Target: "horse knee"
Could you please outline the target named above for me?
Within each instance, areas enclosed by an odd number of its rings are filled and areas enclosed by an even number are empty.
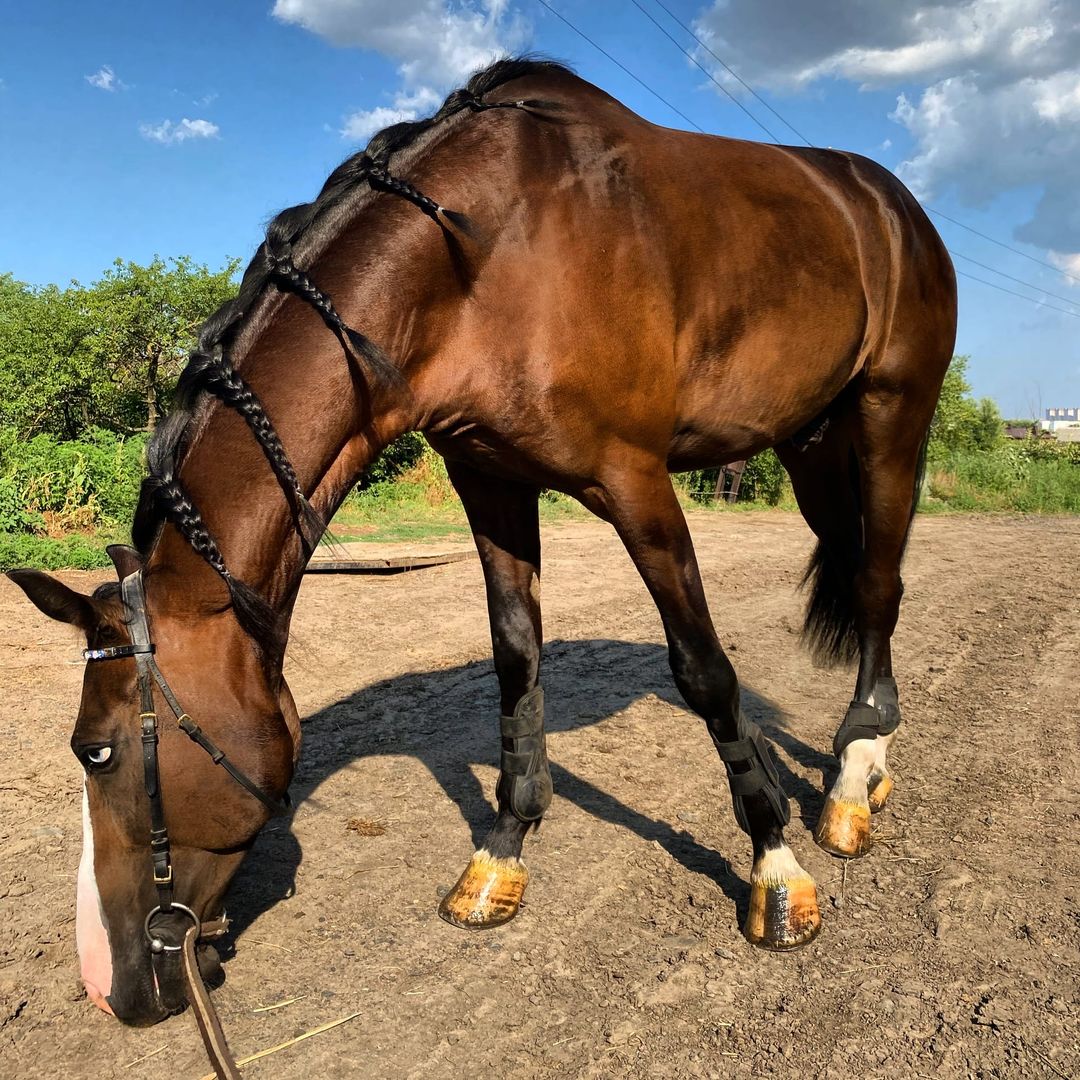
[[[676,684],[684,698],[693,710],[708,720],[715,718],[729,719],[738,714],[739,684],[734,668],[719,646],[706,652],[673,645],[670,651],[671,667]]]

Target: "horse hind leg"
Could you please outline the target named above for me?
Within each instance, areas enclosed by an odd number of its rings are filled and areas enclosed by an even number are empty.
[[[842,408],[821,445],[800,451],[790,446],[779,449],[804,516],[819,539],[806,579],[812,589],[804,631],[817,658],[827,663],[859,658],[859,671],[854,696],[832,745],[840,764],[840,773],[828,794],[815,831],[815,840],[825,851],[844,857],[858,857],[870,848],[870,815],[883,809],[894,785],[886,760],[900,721],[899,701],[892,673],[890,641],[897,621],[902,588],[900,569],[918,484],[925,429],[910,413],[876,400],[864,418],[865,402],[852,394]]]
[[[505,923],[517,914],[528,879],[528,871],[520,855],[528,828],[538,825],[552,798],[552,784],[546,756],[543,726],[543,694],[538,682],[542,635],[539,596],[540,544],[536,488],[493,478],[459,463],[447,462],[449,475],[464,504],[485,574],[495,667],[500,685],[502,753],[500,774],[496,790],[498,815],[491,831],[439,908],[439,915],[451,924],[468,929],[485,929]]]
[[[832,744],[840,763],[840,774],[828,795],[813,837],[826,851],[849,858],[866,853],[870,844],[870,815],[884,808],[894,785],[887,762],[901,716],[892,669],[891,641],[904,591],[900,571],[916,501],[933,402],[927,378],[916,387],[884,389],[854,386],[841,420],[820,451],[812,446],[804,455],[789,447],[782,452],[802,511],[819,540],[807,577],[812,589],[807,616],[807,634],[820,659],[831,661],[859,658],[859,672],[852,701]]]

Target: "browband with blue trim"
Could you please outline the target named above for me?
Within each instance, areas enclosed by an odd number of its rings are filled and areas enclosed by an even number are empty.
[[[139,646],[131,644],[97,649],[84,649],[82,653],[84,661],[98,661],[118,658],[133,657],[139,654],[152,653],[156,651],[153,643],[146,646]]]

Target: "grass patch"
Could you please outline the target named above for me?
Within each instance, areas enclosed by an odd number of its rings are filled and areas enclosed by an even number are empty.
[[[1003,512],[1037,514],[1080,514],[1080,464],[1072,453],[1043,447],[1006,444],[991,451],[960,451],[929,461],[919,509],[924,512]]]
[[[378,481],[349,495],[330,525],[335,541],[383,543],[409,541],[458,540],[469,539],[471,533],[463,507],[448,478],[443,460],[433,450],[425,449],[415,464],[393,479]],[[545,491],[540,498],[539,515],[542,523],[587,519],[590,514],[574,500],[558,492]]]
[[[463,509],[449,481],[442,458],[426,449],[413,465],[396,478],[378,481],[361,490],[354,490],[346,499],[331,523],[333,538],[341,542],[360,541],[378,543],[468,538],[470,532]]]

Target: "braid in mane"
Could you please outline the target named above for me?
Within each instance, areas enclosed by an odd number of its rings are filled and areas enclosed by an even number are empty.
[[[381,384],[404,389],[405,383],[397,368],[371,340],[348,326],[336,311],[329,296],[320,290],[303,271],[296,267],[286,252],[291,245],[281,245],[282,250],[275,251],[269,230],[263,248],[268,278],[284,289],[297,295],[315,309],[326,325],[361,364],[377,376]]]
[[[245,631],[271,653],[281,648],[283,629],[279,618],[264,598],[247,584],[232,575],[216,542],[210,533],[200,513],[169,469],[158,475],[152,475],[144,481],[140,499],[149,498],[158,509],[164,519],[176,526],[192,548],[223,580],[228,590],[235,617]]]
[[[309,555],[313,552],[325,530],[325,522],[310,504],[301,487],[292,464],[274,427],[259,398],[233,366],[221,346],[217,346],[212,354],[198,352],[192,353],[184,378],[198,382],[201,387],[240,414],[262,449],[290,504],[298,531]]]

